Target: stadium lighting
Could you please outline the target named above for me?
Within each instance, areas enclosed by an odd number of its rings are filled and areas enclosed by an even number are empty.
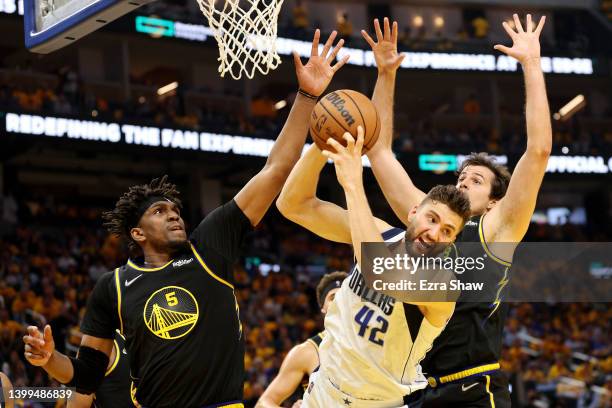
[[[573,116],[577,112],[583,108],[586,104],[586,100],[583,94],[579,94],[570,101],[565,105],[556,113],[553,116],[554,119],[563,121],[567,120]]]
[[[287,106],[287,101],[285,100],[281,100],[277,102],[276,102],[274,106],[276,110],[280,110]]]
[[[445,22],[443,17],[441,16],[436,16],[434,19],[434,25],[436,28],[440,28],[444,26]]]
[[[414,26],[417,27],[421,27],[423,24],[423,17],[419,15],[416,15],[413,19],[412,21]]]
[[[159,88],[157,91],[157,95],[160,96],[161,96],[178,88],[178,82],[176,81],[173,82]]]

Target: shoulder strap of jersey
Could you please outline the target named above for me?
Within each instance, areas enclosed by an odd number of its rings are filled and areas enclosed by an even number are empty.
[[[484,249],[488,256],[496,262],[504,266],[509,267],[511,266],[511,262],[506,261],[498,257],[493,254],[488,246],[484,232],[484,228],[483,223],[484,225],[485,213],[480,218],[478,228],[478,232],[480,241]]]
[[[395,241],[400,239],[403,238],[405,232],[404,230],[400,228],[392,227],[381,234],[384,241]]]
[[[315,347],[318,351],[318,349],[325,335],[325,332],[323,331],[308,339],[307,341],[312,343]]]

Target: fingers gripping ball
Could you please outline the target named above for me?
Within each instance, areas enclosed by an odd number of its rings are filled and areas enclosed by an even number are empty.
[[[346,147],[347,142],[343,137],[344,132],[349,132],[356,138],[358,125],[364,128],[364,145],[361,152],[365,153],[374,146],[378,138],[381,126],[379,116],[376,108],[369,98],[358,92],[351,90],[338,90],[325,95],[317,104],[312,113],[310,121],[310,133],[313,140],[321,150],[331,150],[326,141],[331,137]]]

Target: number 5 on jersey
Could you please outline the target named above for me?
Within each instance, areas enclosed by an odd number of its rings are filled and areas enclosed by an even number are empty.
[[[388,328],[388,322],[383,316],[376,316],[375,321],[380,324],[376,327],[370,327],[369,324],[375,312],[367,306],[363,306],[357,313],[355,317],[355,321],[359,327],[359,336],[366,337],[368,329],[370,329],[368,340],[377,345],[383,346],[384,342],[383,338]]]
[[[170,292],[165,295],[168,306],[174,306],[178,304],[178,301],[176,297],[176,292],[172,291],[174,292]]]

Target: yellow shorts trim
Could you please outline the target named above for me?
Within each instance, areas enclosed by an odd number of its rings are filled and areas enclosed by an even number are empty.
[[[429,377],[428,382],[431,387],[435,387],[439,385],[455,381],[472,376],[483,373],[500,369],[500,363],[493,363],[475,367],[468,369],[455,373],[437,378],[435,377]]]

